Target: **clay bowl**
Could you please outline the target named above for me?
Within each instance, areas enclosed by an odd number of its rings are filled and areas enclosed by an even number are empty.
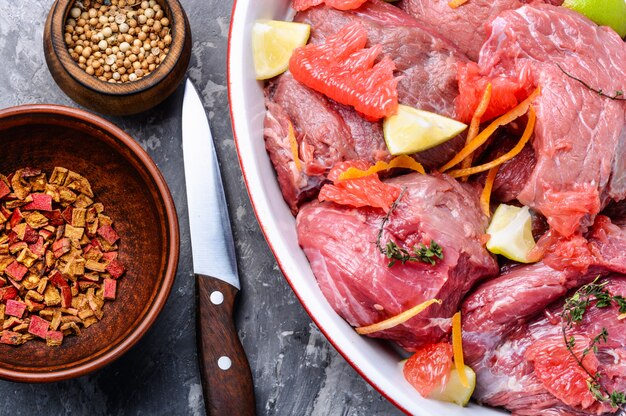
[[[10,380],[28,382],[49,382],[80,376],[104,366],[117,358],[137,342],[153,323],[164,305],[174,281],[179,255],[179,232],[176,211],[167,185],[151,158],[131,137],[110,123],[85,111],[54,105],[30,105],[0,110],[0,172],[7,174],[26,166],[39,168],[50,174],[55,166],[62,166],[84,175],[91,183],[96,200],[104,204],[106,214],[113,218],[115,228],[121,236],[119,258],[127,267],[127,272],[118,282],[117,299],[104,305],[104,319],[81,332],[81,336],[66,336],[61,347],[47,347],[44,341],[34,340],[17,347],[0,344],[0,377]]]
[[[84,106],[104,114],[117,115],[127,115],[140,113],[154,107],[173,93],[184,78],[190,60],[192,39],[188,19],[178,0],[157,0],[170,21],[172,44],[164,62],[150,74],[136,81],[117,84],[108,83],[86,73],[72,59],[67,49],[64,39],[65,23],[71,9],[75,5],[75,0],[56,0],[49,13],[44,30],[44,52],[48,67],[54,79],[59,86],[71,99]]]

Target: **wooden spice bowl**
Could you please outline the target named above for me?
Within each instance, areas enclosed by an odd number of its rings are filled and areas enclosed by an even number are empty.
[[[116,115],[127,115],[140,113],[154,107],[172,94],[184,78],[191,57],[191,32],[188,19],[178,0],[156,0],[170,21],[172,41],[169,52],[163,62],[150,74],[133,82],[117,83],[108,83],[86,73],[71,57],[64,39],[65,22],[76,0],[56,0],[49,13],[44,30],[44,52],[47,64],[52,76],[61,89],[72,99],[83,106],[105,114]]]
[[[55,166],[62,166],[82,174],[90,181],[96,200],[104,204],[106,212],[113,220],[120,237],[119,259],[127,268],[127,273],[118,280],[117,299],[105,303],[103,319],[83,331],[80,336],[67,336],[60,347],[49,347],[43,340],[34,340],[19,346],[0,344],[0,378],[28,382],[51,382],[81,376],[113,361],[135,344],[150,327],[165,304],[174,280],[179,256],[179,231],[176,210],[166,183],[155,164],[144,150],[128,135],[107,121],[82,110],[52,105],[29,105],[0,110],[0,146],[2,153],[0,160],[0,172],[7,174],[26,166],[40,169],[49,174]]]

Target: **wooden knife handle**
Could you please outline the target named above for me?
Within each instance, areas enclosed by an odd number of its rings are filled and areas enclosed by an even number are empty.
[[[208,416],[254,416],[256,412],[253,384],[250,367],[243,348],[238,337],[233,318],[233,308],[238,289],[233,286],[218,279],[196,274],[197,294],[197,336],[199,357],[205,404]]]

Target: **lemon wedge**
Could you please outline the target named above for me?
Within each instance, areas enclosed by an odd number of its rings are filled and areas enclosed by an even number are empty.
[[[288,69],[290,59],[294,49],[306,45],[310,34],[310,26],[306,24],[272,20],[257,20],[253,26],[252,35],[252,46],[256,78],[260,80],[272,78],[284,72]]]
[[[476,374],[469,366],[465,365],[464,368],[465,374],[469,385],[464,386],[460,379],[459,374],[455,368],[452,368],[446,384],[443,388],[440,386],[435,387],[428,397],[431,399],[454,403],[460,406],[466,406],[470,399],[474,391],[476,384]]]
[[[532,224],[530,212],[528,207],[521,208],[504,204],[500,204],[496,210],[486,233],[491,236],[487,244],[487,249],[493,253],[502,255],[512,260],[523,263],[528,263],[529,252],[534,248],[535,242],[532,233]]]
[[[421,110],[408,106],[403,105],[399,105],[397,113],[384,119],[383,130],[385,139],[388,149],[392,155],[410,154],[422,151],[436,146],[456,136],[467,128],[467,125],[455,120],[434,113]]]
[[[563,6],[572,10],[576,11],[585,16],[597,24],[603,26],[608,26],[615,30],[622,39],[626,34],[626,2],[623,0],[565,0]]]

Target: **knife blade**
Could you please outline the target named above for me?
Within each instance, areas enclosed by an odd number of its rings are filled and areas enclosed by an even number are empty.
[[[237,334],[233,319],[234,301],[240,287],[232,233],[218,161],[208,120],[199,96],[191,81],[186,80],[182,116],[183,155],[194,272],[196,280],[198,355],[206,410],[209,415],[237,415],[246,416],[255,414],[255,402],[251,371],[244,351]]]

